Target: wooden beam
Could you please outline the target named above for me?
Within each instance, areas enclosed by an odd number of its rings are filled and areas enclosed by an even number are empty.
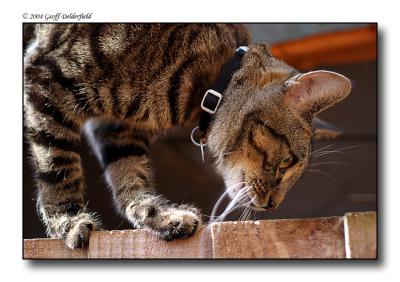
[[[346,249],[346,258],[377,258],[377,229],[376,212],[367,212],[365,213],[346,213],[344,221],[345,225]]]
[[[142,258],[152,259],[169,258],[211,258],[211,239],[209,236],[209,232],[206,227],[201,227],[199,231],[190,238],[182,240],[176,240],[169,242],[160,239],[152,232],[148,230],[103,231],[92,232],[88,250],[88,258],[93,259],[105,258],[109,259],[122,258]]]
[[[76,249],[72,250],[68,248],[62,240],[43,238],[45,239],[32,239],[24,240],[24,259],[84,259],[88,257],[88,248]]]
[[[377,31],[375,25],[350,30],[325,33],[291,41],[276,44],[272,46],[272,52],[274,56],[281,59],[291,66],[303,71],[313,69],[322,66],[332,66],[376,60],[376,47]]]
[[[214,225],[212,229],[214,238],[213,247],[214,258],[345,258],[345,248],[343,230],[343,217],[328,217],[330,218],[307,219],[254,221],[242,222],[227,222],[224,224]]]
[[[215,223],[208,226],[202,226],[196,234],[190,238],[168,242],[159,239],[153,232],[146,230],[102,231],[91,232],[88,248],[73,250],[66,248],[62,240],[48,239],[24,239],[24,259],[31,259],[126,259],[159,259],[182,258],[211,259],[242,258],[266,258],[270,259],[283,258],[376,258],[376,236],[370,232],[376,231],[376,223],[373,219],[375,212],[367,213],[353,213],[344,217],[334,217],[303,219],[287,219]]]

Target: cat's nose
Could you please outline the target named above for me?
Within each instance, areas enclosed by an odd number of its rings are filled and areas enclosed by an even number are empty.
[[[272,189],[268,189],[268,190],[262,192],[259,196],[262,200],[262,204],[260,206],[265,209],[269,210],[276,209],[277,206],[275,201],[273,199],[274,192]]]
[[[276,205],[276,204],[272,198],[271,196],[268,200],[268,202],[266,206],[263,208],[267,209],[271,210],[269,209],[275,209]]]

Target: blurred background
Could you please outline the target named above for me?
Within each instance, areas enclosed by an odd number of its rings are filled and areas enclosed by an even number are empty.
[[[315,141],[313,145],[314,150],[323,149],[327,153],[312,161],[309,170],[288,194],[278,210],[273,212],[257,213],[252,219],[297,218],[339,216],[351,211],[376,211],[377,201],[377,57],[376,43],[377,33],[375,24],[304,24],[246,24],[253,36],[253,42],[270,41],[274,55],[303,72],[311,70],[322,69],[338,72],[351,79],[353,86],[352,94],[341,103],[322,113],[319,117],[335,125],[343,130],[344,134],[336,140]],[[157,142],[151,149],[151,156],[155,171],[156,187],[158,191],[177,203],[194,203],[206,215],[203,219],[207,221],[215,202],[224,190],[224,186],[221,177],[216,174],[213,165],[208,161],[202,163],[199,149],[190,142],[190,129],[184,129],[179,131],[175,131]],[[88,208],[99,213],[106,229],[133,229],[130,225],[116,213],[113,207],[110,190],[106,187],[101,168],[86,143],[81,148],[87,188]],[[28,145],[24,139],[23,148],[24,153],[23,172],[23,238],[45,237],[45,230],[37,215],[35,205],[35,186],[30,162]],[[33,29],[33,24],[24,24],[24,48]],[[242,212],[238,212],[228,219],[238,218]]]

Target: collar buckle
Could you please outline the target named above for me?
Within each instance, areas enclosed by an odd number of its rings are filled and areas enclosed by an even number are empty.
[[[215,113],[219,106],[222,99],[222,94],[214,90],[210,89],[208,90],[207,90],[203,97],[201,104],[201,109],[208,113],[212,115],[215,114]]]

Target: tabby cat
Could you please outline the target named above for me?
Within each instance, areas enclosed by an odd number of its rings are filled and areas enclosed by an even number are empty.
[[[38,187],[37,210],[46,227],[49,236],[64,239],[69,249],[87,244],[90,231],[100,229],[101,225],[96,214],[86,211],[84,197],[85,187],[79,151],[81,132],[85,133],[105,172],[106,181],[111,188],[116,208],[137,228],[150,228],[167,240],[191,236],[201,223],[201,214],[194,206],[172,204],[154,191],[152,173],[148,155],[149,146],[159,134],[172,127],[193,125],[198,121],[201,110],[200,105],[204,94],[218,78],[223,67],[234,55],[236,47],[247,45],[249,50],[244,54],[239,68],[231,78],[205,136],[207,147],[224,179],[232,199],[245,186],[253,208],[259,210],[277,208],[289,190],[304,172],[309,164],[313,129],[313,120],[317,114],[345,98],[350,92],[351,82],[343,76],[333,72],[317,71],[303,74],[272,56],[267,44],[250,44],[250,35],[244,26],[233,24],[42,24],[36,26],[36,41],[25,56],[25,88],[24,103],[26,135],[30,140]]]

